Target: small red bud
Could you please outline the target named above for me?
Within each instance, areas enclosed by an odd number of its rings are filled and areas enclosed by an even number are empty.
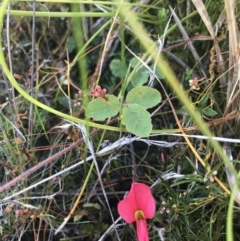
[[[103,87],[102,92],[103,95],[107,93],[107,91],[105,87],[104,89]]]
[[[97,92],[101,91],[101,87],[99,85],[96,87],[96,91],[99,91]]]
[[[22,210],[16,210],[15,213],[16,216],[20,216],[22,214]]]

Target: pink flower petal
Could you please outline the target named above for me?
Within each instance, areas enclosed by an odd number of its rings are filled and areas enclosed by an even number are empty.
[[[141,241],[149,241],[148,229],[147,226],[146,219],[139,219],[141,220],[137,220],[137,232],[138,240]]]
[[[125,199],[119,202],[118,207],[118,212],[121,217],[128,223],[132,223],[132,222],[136,221],[135,214],[136,210],[142,210],[144,214],[145,218],[150,219],[154,217],[156,206],[155,201],[152,195],[150,187],[142,183],[132,183],[130,191]]]
[[[132,185],[130,193],[133,193],[134,195],[136,205],[137,209],[142,210],[144,213],[146,219],[152,219],[154,216],[156,208],[156,206],[154,198],[152,195],[150,187],[145,184],[141,183],[132,183]]]
[[[132,222],[136,221],[135,216],[135,211],[137,210],[137,206],[135,200],[135,196],[131,189],[126,198],[119,202],[118,205],[118,212],[121,217],[128,223],[132,223]]]

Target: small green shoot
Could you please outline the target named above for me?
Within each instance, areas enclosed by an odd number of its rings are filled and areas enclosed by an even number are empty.
[[[147,137],[151,134],[152,128],[151,117],[149,113],[146,109],[151,108],[155,106],[160,103],[161,99],[161,94],[157,90],[150,87],[144,86],[140,86],[131,90],[127,95],[125,103],[122,109],[122,114],[121,118],[122,124],[126,126],[126,130],[138,136]],[[120,111],[120,103],[117,97],[113,95],[108,95],[93,99],[89,104],[86,109],[86,118],[92,118],[97,121],[103,121],[108,118],[116,116]]]

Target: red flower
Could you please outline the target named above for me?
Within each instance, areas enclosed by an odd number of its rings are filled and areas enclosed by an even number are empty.
[[[147,226],[146,219],[151,219],[154,217],[156,206],[155,201],[152,195],[150,187],[142,183],[138,183],[134,182],[136,183],[132,183],[130,192],[128,193],[127,197],[118,203],[118,212],[121,217],[128,223],[132,223],[132,222],[136,221],[137,231],[138,240],[141,241],[149,241],[148,231]]]

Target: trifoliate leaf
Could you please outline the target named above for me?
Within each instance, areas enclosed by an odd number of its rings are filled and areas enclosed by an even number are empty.
[[[127,131],[128,131],[138,136],[144,137],[148,137],[150,134],[152,130],[152,126],[151,119],[149,112],[147,112],[145,108],[137,104],[128,104],[122,108],[122,124],[126,126]]]
[[[100,97],[93,100],[89,103],[86,109],[85,115],[89,118],[92,118],[97,121],[102,121],[106,119],[117,115],[120,109],[120,103],[117,97],[113,95],[106,95],[106,101],[104,98]]]
[[[142,106],[147,109],[153,107],[159,103],[160,103],[161,99],[161,94],[157,90],[150,87],[144,86],[140,86],[133,89],[127,94],[126,101],[127,104],[138,104]]]

